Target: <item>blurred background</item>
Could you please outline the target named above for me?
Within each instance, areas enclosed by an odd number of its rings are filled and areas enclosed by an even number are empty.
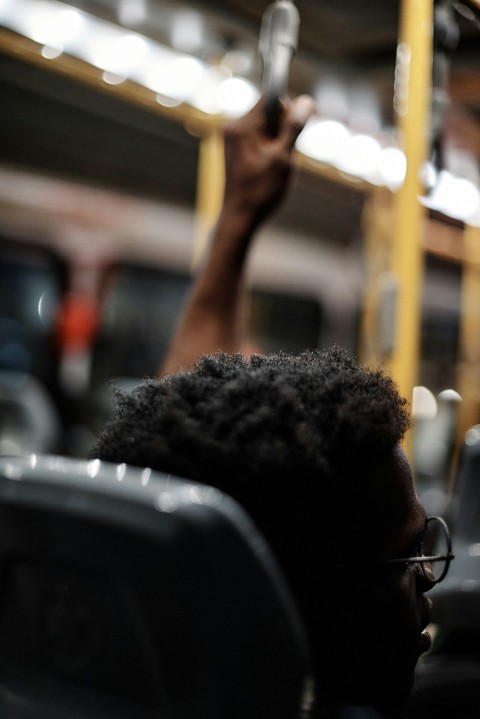
[[[260,93],[259,30],[266,3],[243,0],[185,2],[162,0],[3,0],[0,6],[0,452],[5,454],[44,449],[82,457],[111,410],[111,379],[127,389],[156,372],[218,209],[222,186],[222,126],[252,107]],[[297,181],[286,203],[258,239],[250,264],[250,313],[247,351],[299,350],[338,343],[365,361],[385,363],[413,403],[416,424],[411,448],[419,477],[437,502],[437,480],[446,487],[466,430],[478,423],[478,252],[480,216],[479,166],[480,138],[479,2],[428,2],[303,0],[297,3],[301,19],[299,49],[291,69],[290,94],[312,93],[318,110],[297,141]],[[413,34],[425,26],[427,41],[421,49],[428,72],[423,86],[413,82],[421,73]],[[423,104],[426,108],[407,122],[409,112]]]
[[[218,210],[222,191],[222,127],[251,108],[260,94],[259,28],[267,3],[256,0],[70,0],[0,0],[0,455],[51,452],[83,457],[112,410],[112,384],[128,389],[156,373]],[[419,492],[429,514],[447,513],[454,524],[457,559],[437,592],[437,654],[420,668],[419,717],[437,700],[435,716],[468,716],[457,711],[458,680],[472,696],[480,686],[480,566],[479,459],[480,455],[480,0],[297,0],[301,19],[299,48],[291,69],[290,94],[311,93],[318,110],[297,141],[295,185],[285,204],[259,236],[250,261],[249,332],[244,351],[302,350],[337,343],[367,362],[386,365],[412,403],[414,426],[409,446]]]

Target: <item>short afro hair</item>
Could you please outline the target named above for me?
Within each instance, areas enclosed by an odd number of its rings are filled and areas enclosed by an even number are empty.
[[[331,523],[330,513],[331,503],[349,489],[343,484],[367,477],[374,458],[393,452],[410,425],[407,402],[400,397],[394,381],[381,371],[364,369],[344,351],[335,347],[325,351],[307,351],[297,356],[284,353],[268,356],[217,355],[203,357],[191,370],[147,381],[129,394],[116,392],[117,405],[115,413],[92,449],[90,457],[143,466],[215,486],[235,498],[249,513],[284,565],[298,563],[298,551],[325,541],[321,527]]]

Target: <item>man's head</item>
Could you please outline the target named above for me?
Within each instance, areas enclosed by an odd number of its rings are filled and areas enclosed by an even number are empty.
[[[401,399],[392,380],[379,371],[366,371],[339,349],[323,352],[307,352],[299,356],[279,355],[246,359],[240,355],[204,357],[192,370],[145,383],[130,395],[119,395],[116,414],[97,442],[90,455],[105,460],[146,466],[216,486],[236,499],[246,509],[272,547],[295,596],[312,643],[312,652],[321,682],[320,692],[329,694],[332,701],[385,705],[385,694],[402,702],[408,692],[419,651],[418,642],[427,617],[426,601],[421,593],[430,587],[420,582],[417,570],[350,572],[336,566],[350,560],[400,557],[417,542],[425,518],[414,492],[410,471],[399,445],[409,423],[405,400]]]

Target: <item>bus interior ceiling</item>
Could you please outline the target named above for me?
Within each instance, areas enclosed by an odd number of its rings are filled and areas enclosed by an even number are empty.
[[[43,61],[32,62],[31,53],[13,52],[0,42],[0,270],[22,289],[1,295],[0,372],[22,369],[35,375],[53,398],[64,432],[48,448],[81,455],[108,412],[110,392],[104,380],[113,376],[126,386],[154,372],[167,343],[190,281],[192,252],[197,230],[196,212],[201,134],[198,126],[129,96],[101,82],[85,82],[81,73],[63,72]],[[293,349],[336,342],[357,351],[364,267],[362,218],[368,193],[366,184],[324,168],[315,172],[302,164],[293,190],[254,248],[250,271],[253,290],[250,347],[261,350]],[[364,123],[378,122],[383,128],[393,127],[393,95],[400,3],[396,0],[344,0],[297,0],[301,18],[299,50],[291,71],[291,94],[309,92],[315,95],[320,114],[352,122],[357,132],[368,131]],[[249,0],[200,0],[194,4],[168,0],[152,0],[135,5],[146,10],[143,18],[137,13],[134,30],[168,46],[181,13],[190,13],[201,20],[203,61],[242,54],[250,80],[258,81],[257,38],[262,14],[267,4]],[[460,305],[459,263],[433,259],[427,262],[423,300],[425,330],[422,375],[432,375],[439,386],[454,376]],[[467,18],[475,3],[456,4],[461,39],[454,55],[450,87],[452,102],[445,125],[445,144],[456,148],[466,135],[480,157],[480,72],[478,62],[478,22]],[[117,0],[71,0],[70,5],[116,24],[134,3]],[[43,340],[24,347],[17,328],[35,313],[32,332]],[[47,347],[51,365],[48,371],[33,356]],[[66,299],[84,295],[94,307],[67,304]],[[24,441],[18,432],[4,443],[7,451]],[[22,309],[20,297],[32,296],[36,311]],[[30,279],[28,267],[36,268],[45,283]],[[76,345],[71,336],[80,325],[83,345]],[[432,365],[448,345],[443,368]],[[14,365],[21,354],[25,364]]]

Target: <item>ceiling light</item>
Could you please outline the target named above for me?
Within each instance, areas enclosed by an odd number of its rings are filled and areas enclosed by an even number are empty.
[[[142,63],[147,54],[148,46],[146,39],[137,34],[126,34],[113,26],[102,25],[97,27],[89,52],[92,64],[101,69],[118,76],[127,77],[133,69]]]
[[[379,143],[372,137],[361,134],[350,137],[343,146],[341,154],[335,163],[340,170],[349,174],[366,179],[374,175],[378,166],[378,162],[381,151]]]
[[[24,4],[24,7],[20,6],[19,26],[23,26],[21,32],[31,39],[43,45],[52,45],[55,38],[54,30],[58,8],[50,2],[43,2],[40,0],[38,3],[30,5]]]
[[[377,159],[377,169],[384,184],[392,190],[398,189],[403,183],[406,175],[407,163],[405,155],[400,149],[392,147],[382,149]]]
[[[41,53],[44,58],[49,59],[54,59],[58,57],[62,54],[63,50],[62,48],[56,47],[44,46],[42,49]]]
[[[169,72],[169,68],[174,61],[178,59],[178,55],[172,50],[156,43],[150,43],[148,55],[148,61],[141,64],[132,70],[131,77],[141,84],[155,92],[159,92],[164,81],[163,78]]]
[[[95,22],[85,44],[82,49],[82,57],[91,64],[103,70],[115,72],[114,63],[115,65],[114,48],[120,37],[124,36],[124,32],[117,27],[108,23],[101,23]]]
[[[183,101],[189,98],[191,94],[195,91],[201,81],[205,71],[203,64],[196,58],[185,56],[176,59],[167,63],[160,75],[155,79],[155,88],[156,92],[167,97]]]
[[[114,73],[108,71],[104,71],[102,78],[103,77],[104,82],[110,85],[118,85],[125,81],[126,77],[122,75],[118,75]]]
[[[30,1],[24,0],[16,3],[10,3],[0,8],[0,17],[5,24],[41,45],[61,50],[78,36],[85,27],[85,14],[63,3],[44,0],[39,0],[34,3]]]
[[[217,99],[220,111],[228,117],[240,117],[251,109],[259,98],[259,92],[252,83],[242,78],[236,77],[232,77],[222,81],[218,87],[217,92]]]
[[[296,146],[299,151],[306,155],[323,162],[332,164],[337,160],[341,153],[350,136],[348,129],[342,124],[336,121],[312,119],[307,124],[297,140]]]
[[[462,178],[455,177],[447,171],[443,170],[439,174],[437,183],[429,196],[422,199],[423,204],[432,209],[435,209],[449,216],[462,221],[467,221],[474,217],[480,210],[480,193],[477,187],[469,180]]]
[[[182,100],[181,100],[163,95],[160,93],[158,93],[156,98],[158,103],[164,107],[171,108],[177,107],[182,104]]]
[[[190,98],[190,102],[197,108],[206,113],[211,114],[219,114],[221,111],[218,95],[218,91],[221,84],[226,80],[230,78],[231,74],[228,69],[222,66],[217,65],[207,69],[202,76],[201,81],[196,87]]]

